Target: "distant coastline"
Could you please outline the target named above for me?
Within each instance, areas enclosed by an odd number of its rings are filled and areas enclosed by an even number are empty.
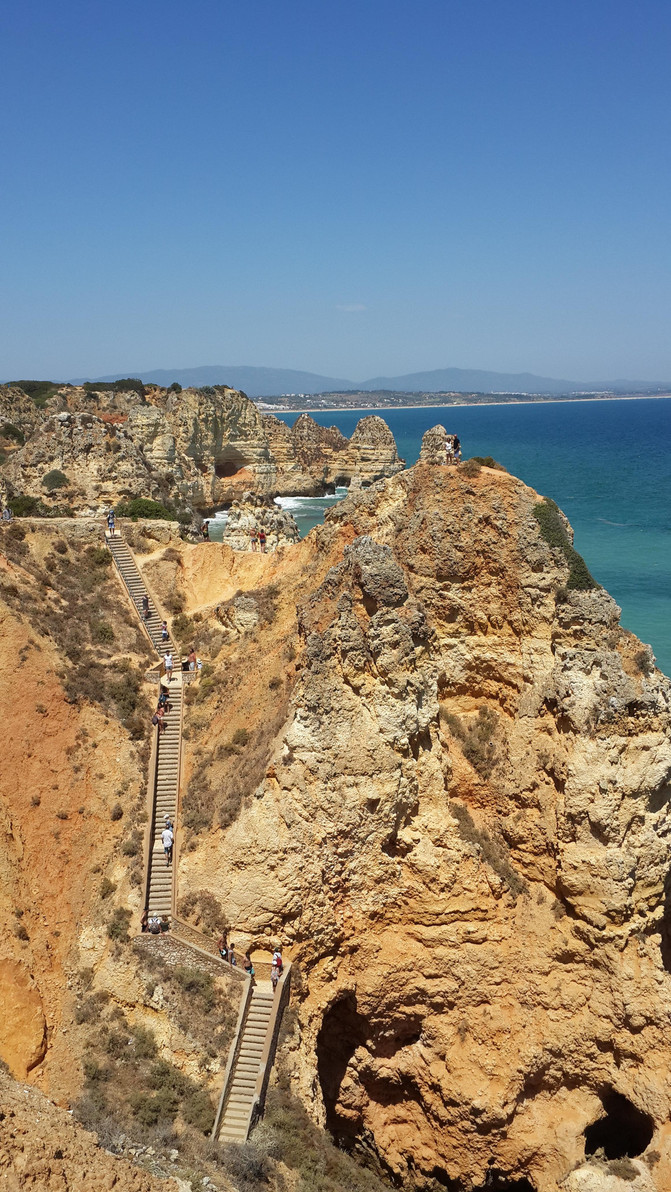
[[[491,406],[543,405],[556,404],[576,404],[593,402],[671,399],[671,392],[660,394],[641,394],[538,398],[517,398],[506,401],[472,401],[423,403],[417,404],[409,403],[376,405],[292,406],[272,406],[259,399],[252,399],[262,413],[289,413],[302,414],[349,412],[382,414],[386,411],[396,410],[457,409]]]

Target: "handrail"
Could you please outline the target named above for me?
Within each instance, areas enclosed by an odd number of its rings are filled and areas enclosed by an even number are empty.
[[[245,985],[242,992],[234,1036],[229,1049],[229,1053],[225,1070],[222,1089],[210,1137],[216,1141],[220,1127],[226,1100],[236,1060],[241,1046],[243,1033],[243,1025],[248,1011],[253,989],[253,981],[245,974]]]
[[[155,805],[158,752],[158,724],[152,731],[152,740],[148,770],[147,793],[147,824],[145,829],[144,852],[143,909],[147,909],[149,896],[149,885],[153,847],[155,820]]]
[[[183,716],[184,712],[184,690],[182,686],[179,704],[178,747],[176,778],[177,785],[175,803],[175,824],[179,824],[181,781],[182,747]],[[174,858],[171,870],[171,920],[175,913],[177,900],[177,875],[179,856],[179,837],[177,833],[173,832],[174,839],[173,843],[174,853]]]
[[[123,543],[128,550],[141,581],[148,595],[153,602],[157,617],[162,621],[167,619],[145,575],[140,569],[134,554],[126,540],[121,533],[112,537],[105,531],[105,542],[112,556],[134,610],[138,616],[146,636],[155,652],[159,653],[152,639],[144,617],[140,614],[127,582],[118,564],[110,543],[115,542]],[[175,661],[179,665],[182,656],[176,648],[176,644],[172,638],[170,644]]]
[[[284,967],[275,992],[273,1006],[262,1053],[251,1106],[246,1127],[245,1138],[247,1138],[251,1129],[263,1112],[270,1073],[274,1060],[278,1037],[284,1010],[289,999],[291,963],[287,963]]]
[[[231,965],[221,957],[216,943],[213,937],[207,935],[175,913],[171,918],[172,932],[191,946],[210,957],[215,958],[233,974],[241,977],[247,975],[241,964]],[[272,967],[272,962],[252,959],[256,978],[270,980]],[[245,954],[241,951],[235,954],[241,958]],[[288,966],[284,965],[285,971]]]

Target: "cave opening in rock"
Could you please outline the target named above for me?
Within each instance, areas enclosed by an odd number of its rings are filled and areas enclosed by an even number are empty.
[[[512,1178],[492,1168],[488,1173],[484,1184],[472,1190],[472,1192],[537,1192],[534,1186],[527,1177],[522,1177],[518,1179]]]
[[[358,1013],[356,994],[348,993],[336,1000],[325,1012],[317,1038],[317,1056],[318,1074],[325,1107],[327,1128],[337,1142],[344,1145],[352,1144],[357,1131],[356,1123],[338,1112],[338,1105],[341,1086],[349,1063],[356,1049],[365,1042],[368,1034],[368,1025],[365,1018]]]
[[[607,1159],[631,1158],[641,1155],[651,1141],[654,1131],[654,1124],[652,1118],[632,1104],[626,1097],[619,1093],[611,1091],[601,1098],[605,1114],[585,1129],[585,1155],[591,1155],[602,1149]]]
[[[227,478],[235,475],[237,472],[246,467],[249,461],[245,457],[241,451],[229,444],[225,446],[215,460],[215,475],[220,478]]]

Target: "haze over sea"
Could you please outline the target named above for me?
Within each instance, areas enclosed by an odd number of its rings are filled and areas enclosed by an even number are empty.
[[[568,516],[575,531],[575,544],[594,576],[622,606],[622,624],[652,646],[661,670],[671,673],[671,398],[512,405],[387,410],[383,415],[395,436],[400,456],[410,465],[417,461],[424,431],[439,422],[462,440],[463,457],[491,455],[538,492],[553,498]],[[284,501],[298,519],[302,534],[323,518],[323,509],[334,501],[315,498]],[[322,411],[312,415],[321,425],[335,425],[348,437],[364,411]],[[293,411],[280,416],[291,425],[297,416]]]

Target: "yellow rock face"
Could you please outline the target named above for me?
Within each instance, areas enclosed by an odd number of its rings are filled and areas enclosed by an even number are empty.
[[[0,960],[0,1055],[15,1076],[21,1079],[44,1058],[46,1050],[46,1024],[40,995],[29,973],[22,964],[9,960]]]
[[[253,674],[237,676],[244,636],[225,646],[219,662],[236,680],[198,715],[211,748],[239,721],[255,732],[253,692],[262,693],[280,643],[295,634],[297,672],[290,703],[259,785],[244,798],[238,819],[181,855],[181,889],[209,889],[222,901],[238,938],[259,948],[281,942],[301,969],[294,996],[299,1022],[287,1074],[316,1117],[348,1145],[372,1148],[399,1180],[436,1179],[447,1187],[504,1187],[506,1179],[527,1179],[534,1188],[553,1189],[585,1159],[585,1129],[600,1118],[615,1137],[625,1128],[607,1107],[615,1093],[640,1125],[628,1153],[660,1153],[649,1172],[655,1188],[669,1187],[668,1120],[671,1107],[671,988],[664,913],[668,860],[671,689],[663,675],[639,667],[640,643],[619,627],[619,611],[605,591],[568,589],[565,556],[545,543],[533,510],[541,498],[514,477],[485,468],[476,473],[422,464],[350,498],[298,550],[304,579],[294,623],[288,572],[277,618],[255,640]]]

